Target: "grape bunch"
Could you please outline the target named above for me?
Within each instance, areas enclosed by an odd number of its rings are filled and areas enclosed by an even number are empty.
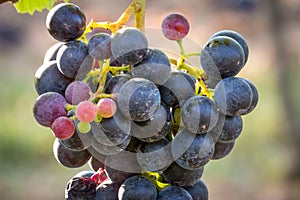
[[[165,17],[161,26],[162,34],[168,39],[178,43],[181,51],[179,58],[169,57],[164,51],[149,46],[146,36],[140,29],[124,25],[114,26],[118,23],[99,23],[92,21],[87,26],[85,14],[77,5],[70,3],[60,3],[49,11],[46,21],[46,26],[50,34],[58,42],[46,51],[43,64],[37,69],[35,76],[35,88],[39,96],[36,100],[33,110],[35,120],[41,125],[50,128],[55,138],[53,145],[54,156],[61,165],[68,168],[78,168],[88,163],[90,170],[77,174],[68,181],[65,190],[65,198],[69,200],[156,200],[182,199],[187,200],[208,200],[208,188],[201,178],[206,164],[212,160],[222,159],[232,151],[237,139],[242,132],[243,124],[242,116],[251,112],[258,104],[258,92],[253,83],[246,79],[236,76],[246,64],[248,57],[248,47],[245,39],[239,33],[229,30],[223,30],[212,35],[199,53],[185,53],[182,40],[188,35],[190,25],[185,16],[179,13],[172,13]],[[202,66],[191,66],[187,60],[192,56],[198,56]],[[102,26],[111,31],[101,32],[94,32],[87,38],[87,33],[93,29]]]

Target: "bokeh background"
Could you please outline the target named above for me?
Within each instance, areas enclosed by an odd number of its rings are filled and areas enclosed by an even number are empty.
[[[242,199],[271,200],[296,200],[300,198],[300,69],[300,0],[187,0],[183,1],[173,0],[162,1],[158,0],[147,0],[146,27],[158,27],[165,16],[171,12],[180,12],[187,16],[191,24],[191,28],[188,39],[201,48],[212,34],[222,29],[231,29],[240,33],[247,39],[250,50],[249,62],[239,75],[252,81],[259,89],[260,99],[257,108],[250,114],[244,117],[244,129],[236,144],[232,153],[227,157],[218,161],[212,161],[206,166],[203,178],[208,187],[211,200],[238,200]],[[64,188],[67,181],[79,171],[89,169],[88,165],[78,169],[68,169],[58,164],[53,156],[52,149],[54,138],[49,129],[41,127],[33,119],[32,108],[37,96],[33,83],[34,74],[37,68],[42,64],[44,53],[56,41],[50,37],[45,27],[46,10],[31,16],[27,14],[19,15],[10,3],[0,4],[0,200],[33,200],[40,199],[49,200],[64,199]],[[86,1],[72,0],[85,11],[88,21],[92,18],[98,21],[116,20],[131,0],[109,0]],[[167,49],[171,43],[166,41],[156,41]]]

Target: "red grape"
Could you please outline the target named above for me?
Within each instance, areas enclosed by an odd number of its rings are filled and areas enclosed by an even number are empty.
[[[98,111],[97,111],[100,116],[104,118],[109,118],[113,116],[116,112],[117,108],[117,106],[114,100],[113,100],[109,98],[102,98],[104,99],[100,99],[97,105]]]
[[[176,13],[172,13],[167,16],[164,19],[162,23],[162,31],[164,35],[164,36],[170,40],[180,40],[184,38],[188,33],[190,28],[189,23],[185,16],[181,15],[183,14]]]
[[[97,112],[95,105],[92,102],[88,101],[84,101],[79,103],[76,109],[76,115],[77,119],[81,122],[91,122],[96,118]]]
[[[52,124],[51,128],[53,132],[54,135],[58,138],[62,140],[64,140],[68,139],[72,137],[75,131],[75,127],[73,121],[67,117],[63,116],[61,117],[56,118]]]

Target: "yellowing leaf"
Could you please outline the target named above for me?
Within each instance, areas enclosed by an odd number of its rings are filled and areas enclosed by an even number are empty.
[[[15,4],[14,5],[16,9],[19,13],[28,13],[32,15],[35,11],[39,11],[40,12],[44,9],[51,9],[54,5],[54,3],[58,0],[20,0]]]

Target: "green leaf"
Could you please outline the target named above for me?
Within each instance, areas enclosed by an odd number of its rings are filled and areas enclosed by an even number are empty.
[[[51,9],[54,5],[54,3],[58,0],[19,0],[15,5],[14,3],[15,9],[16,7],[17,12],[22,13],[28,13],[32,15],[35,11],[39,11],[40,12],[44,9]],[[68,2],[68,0],[63,0],[66,2]]]

